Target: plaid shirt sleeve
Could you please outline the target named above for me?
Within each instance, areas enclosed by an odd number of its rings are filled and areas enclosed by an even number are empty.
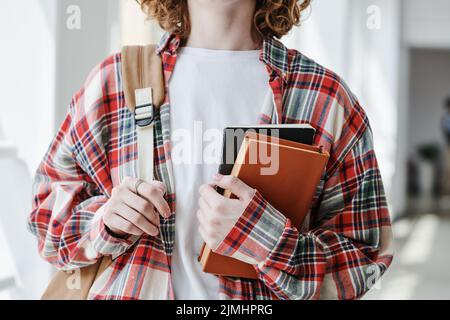
[[[327,178],[318,206],[311,215],[315,221],[311,230],[305,233],[300,233],[283,214],[273,207],[257,192],[240,219],[218,248],[216,253],[234,257],[254,265],[261,281],[280,299],[355,299],[361,297],[374,285],[391,263],[392,255],[389,251],[391,237],[390,220],[380,174],[374,152],[370,127],[368,126],[359,139],[341,160],[332,165],[336,167],[333,174]]]
[[[100,129],[105,127],[100,120],[106,118],[102,110],[102,90],[105,86],[97,86],[99,79],[106,79],[105,74],[108,68],[100,64],[91,74],[85,86],[75,95],[65,119],[35,175],[33,186],[34,202],[28,225],[30,230],[39,240],[39,250],[42,257],[59,269],[68,270],[90,265],[106,254],[117,256],[126,251],[136,239],[129,238],[125,239],[116,238],[108,232],[101,218],[104,206],[108,199],[108,189],[111,184],[109,174],[105,170],[106,164],[105,146],[101,137],[106,135]]]

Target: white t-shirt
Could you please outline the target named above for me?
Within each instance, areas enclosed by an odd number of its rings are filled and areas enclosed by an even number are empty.
[[[203,242],[198,230],[198,220],[196,216],[198,208],[198,189],[202,184],[211,182],[213,176],[218,170],[221,154],[223,128],[231,126],[256,124],[269,88],[269,76],[264,64],[259,59],[260,51],[228,51],[203,49],[186,47],[179,50],[177,61],[169,86],[169,94],[171,103],[172,153],[176,194],[176,235],[172,263],[173,284],[176,299],[191,300],[219,299],[219,282],[216,276],[203,273],[197,259]]]

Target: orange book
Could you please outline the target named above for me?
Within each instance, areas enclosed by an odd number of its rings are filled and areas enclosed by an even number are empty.
[[[311,207],[313,198],[329,158],[329,154],[320,147],[307,145],[277,138],[273,138],[252,132],[246,134],[231,174],[259,191],[264,198],[273,206],[291,220],[295,227],[301,230],[303,222]],[[205,243],[198,258],[204,272],[224,276],[257,279],[257,275],[254,266],[233,258],[220,255],[213,252]],[[227,190],[224,195],[228,197],[233,196]]]

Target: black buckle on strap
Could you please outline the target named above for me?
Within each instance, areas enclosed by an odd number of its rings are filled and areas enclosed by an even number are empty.
[[[147,105],[138,106],[136,107],[135,114],[136,125],[142,128],[149,126],[153,123],[155,119],[154,112],[154,105],[152,104],[145,104]],[[138,110],[139,111],[145,108],[150,108],[151,111],[139,114]]]

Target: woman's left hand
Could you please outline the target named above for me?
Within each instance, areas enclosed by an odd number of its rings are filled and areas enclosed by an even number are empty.
[[[232,176],[225,176],[217,174],[213,179],[211,184],[202,185],[199,190],[200,195],[199,202],[199,208],[197,215],[200,223],[199,227],[199,231],[208,246],[214,251],[226,237],[233,228],[248,206],[257,191],[250,187],[240,180]],[[222,196],[215,190],[214,185],[232,192],[238,199],[230,199]]]

